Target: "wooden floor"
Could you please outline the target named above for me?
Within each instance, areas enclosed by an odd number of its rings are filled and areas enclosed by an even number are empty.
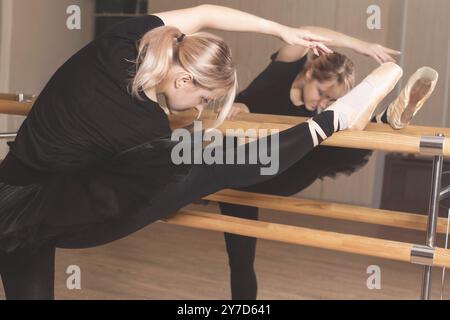
[[[229,276],[223,234],[197,230],[157,223],[119,241],[98,248],[83,250],[57,250],[56,295],[57,299],[230,299]],[[420,297],[421,280],[423,267],[415,265],[298,246],[260,240],[257,249],[256,268],[259,281],[259,299],[416,299]],[[424,233],[317,218],[300,216],[264,211],[260,217],[265,220],[304,226],[416,243],[423,243]],[[70,265],[78,265],[81,269],[81,290],[68,290],[66,286],[67,275],[64,270]],[[381,290],[369,290],[365,284],[369,275],[365,272],[370,265],[378,265],[381,269]],[[441,284],[441,269],[434,269],[433,299],[439,299]],[[450,297],[450,285],[447,277],[444,299]],[[216,207],[201,207],[205,210],[216,210]],[[3,291],[0,284],[0,298],[4,298]]]

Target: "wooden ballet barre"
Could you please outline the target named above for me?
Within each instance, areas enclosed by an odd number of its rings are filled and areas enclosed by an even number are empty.
[[[442,134],[447,137],[450,137],[450,128],[439,128],[433,127],[411,126],[401,130],[393,130],[390,126],[385,124],[370,123],[364,131],[342,131],[335,134],[322,143],[326,146],[375,150],[390,152],[400,152],[412,154],[427,154],[421,146],[424,138],[433,137],[437,134]],[[245,131],[249,129],[276,129],[282,131],[307,120],[307,118],[287,116],[254,114],[241,114],[231,121],[226,121],[218,128],[226,134],[226,129],[241,129]],[[8,100],[0,100],[0,114],[21,115],[27,115],[32,106],[33,102],[20,102]],[[192,112],[185,112],[170,117],[171,126],[173,129],[183,127],[193,121]],[[442,146],[438,152],[445,156],[450,156],[450,140],[447,138],[442,138]]]
[[[16,93],[0,93],[0,100],[5,100],[21,102],[27,102],[34,103],[35,99],[36,101],[37,96],[32,94]]]
[[[305,122],[308,119],[303,117],[257,114],[239,114],[234,121],[227,121],[219,128],[222,130],[229,128],[240,128],[244,129],[249,128],[274,129],[285,130],[295,125]],[[450,137],[450,128],[442,128],[422,126],[408,126],[404,129],[398,130],[394,130],[388,125],[382,124],[370,123],[363,132],[387,133],[402,136],[412,136],[416,137],[427,136],[434,136],[439,133],[445,134],[443,135]],[[16,94],[0,94],[0,114],[5,113],[19,115],[27,115],[37,97],[33,96],[33,102],[21,102],[15,101]],[[192,119],[192,115],[189,111],[170,117],[172,128],[179,128],[189,124]],[[327,144],[337,144],[330,140],[337,140],[333,137],[324,142]],[[345,136],[346,131],[335,134],[335,136]],[[354,130],[351,135],[358,134]]]
[[[33,95],[17,94],[1,93],[0,96],[0,114],[17,115],[26,116],[30,111],[37,97]]]
[[[287,197],[245,192],[228,189],[205,197],[204,200],[249,206],[297,214],[329,218],[333,219],[372,224],[412,230],[416,230],[425,231],[427,227],[427,216],[423,215],[401,212],[377,209],[341,204],[312,200],[301,199],[292,197]],[[447,222],[445,218],[439,218],[437,225],[437,233],[446,234]]]
[[[386,124],[370,123],[364,131],[353,131],[347,130],[336,133],[321,144],[326,146],[350,148],[376,150],[390,152],[400,152],[412,154],[431,154],[422,147],[424,138],[434,138],[438,133],[450,137],[450,128],[442,128],[415,126],[410,126],[401,130],[395,130]],[[235,131],[240,129],[244,131],[251,129],[259,130],[264,129],[269,131],[275,129],[282,131],[290,128],[305,121],[309,118],[287,116],[254,114],[241,114],[231,121],[225,121],[218,129],[227,135],[227,130]],[[189,123],[193,118],[189,112],[185,112],[171,117],[171,128],[177,128],[182,127]],[[442,140],[442,146],[435,152],[444,156],[450,156],[450,139],[444,137]],[[249,135],[250,139],[255,137]]]
[[[32,103],[28,102],[20,102],[4,100],[0,100],[0,114],[15,115],[27,116],[30,111],[32,106]]]
[[[450,249],[432,248],[401,242],[318,230],[294,226],[250,220],[191,210],[183,210],[174,216],[160,221],[170,224],[205,230],[230,233],[250,237],[318,248],[373,257],[438,267],[450,267]]]

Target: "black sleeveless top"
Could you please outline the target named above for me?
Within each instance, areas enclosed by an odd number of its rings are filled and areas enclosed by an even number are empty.
[[[128,89],[128,82],[135,67],[133,61],[137,55],[137,41],[149,30],[164,25],[162,20],[155,16],[145,16],[127,20],[115,26],[80,50],[58,69],[47,84],[20,129],[14,142],[9,143],[10,151],[0,166],[0,251],[11,251],[19,247],[37,247],[46,242],[58,238],[67,240],[69,234],[83,237],[84,231],[110,221],[134,221],[134,215],[145,210],[170,182],[184,178],[189,170],[189,166],[175,166],[170,159],[171,146],[169,122],[167,117],[157,103],[143,96],[141,100],[132,97]],[[138,221],[136,229],[146,225]]]
[[[133,62],[137,55],[137,42],[148,30],[165,25],[158,16],[149,15],[130,19],[116,25],[76,53],[55,72],[39,96],[30,113],[20,128],[15,141],[9,143],[11,154],[23,164],[40,171],[49,172],[73,172],[80,169],[101,164],[106,159],[124,150],[156,138],[170,134],[170,130],[167,117],[157,103],[142,95],[143,101],[133,98],[129,92],[128,82],[136,68]]]
[[[293,104],[290,98],[290,92],[292,84],[299,73],[306,67],[307,59],[307,55],[297,61],[291,62],[276,61],[278,51],[271,56],[271,62],[251,83],[247,88],[238,95],[236,102],[245,103],[252,113],[271,114],[295,116],[308,117],[312,117],[317,113],[308,110],[303,106],[297,106]]]

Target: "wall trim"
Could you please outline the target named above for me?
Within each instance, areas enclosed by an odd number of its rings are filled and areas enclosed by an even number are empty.
[[[0,3],[1,8],[0,33],[1,31],[0,44],[0,92],[8,92],[9,88],[10,68],[11,43],[12,33],[12,26],[13,4],[12,0],[2,0]]]
[[[448,124],[448,118],[447,120],[448,114],[449,101],[450,87],[450,34],[448,39],[447,58],[447,69],[446,67],[447,73],[446,71],[445,85],[444,87],[445,89],[443,105],[444,114],[443,115],[442,126],[447,128]]]

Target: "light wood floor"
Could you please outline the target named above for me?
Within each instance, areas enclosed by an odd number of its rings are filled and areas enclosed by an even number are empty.
[[[197,230],[157,223],[146,228],[128,237],[105,246],[84,250],[57,250],[56,295],[57,299],[230,299],[227,259],[222,233]],[[257,249],[256,268],[259,281],[259,299],[416,299],[420,297],[421,280],[423,267],[409,264],[273,242],[260,240]],[[260,218],[267,220],[304,226],[416,243],[424,243],[424,233],[309,217],[300,216],[264,211]],[[78,265],[81,269],[82,289],[69,291],[66,287],[66,280],[68,276],[65,272],[68,265]],[[381,290],[369,290],[365,284],[369,275],[365,272],[370,265],[378,265],[381,269]],[[438,299],[440,295],[441,269],[434,269],[433,299]],[[450,298],[450,274],[446,280],[445,298]],[[216,207],[202,207],[205,210],[216,210]],[[4,297],[0,283],[0,298]]]

